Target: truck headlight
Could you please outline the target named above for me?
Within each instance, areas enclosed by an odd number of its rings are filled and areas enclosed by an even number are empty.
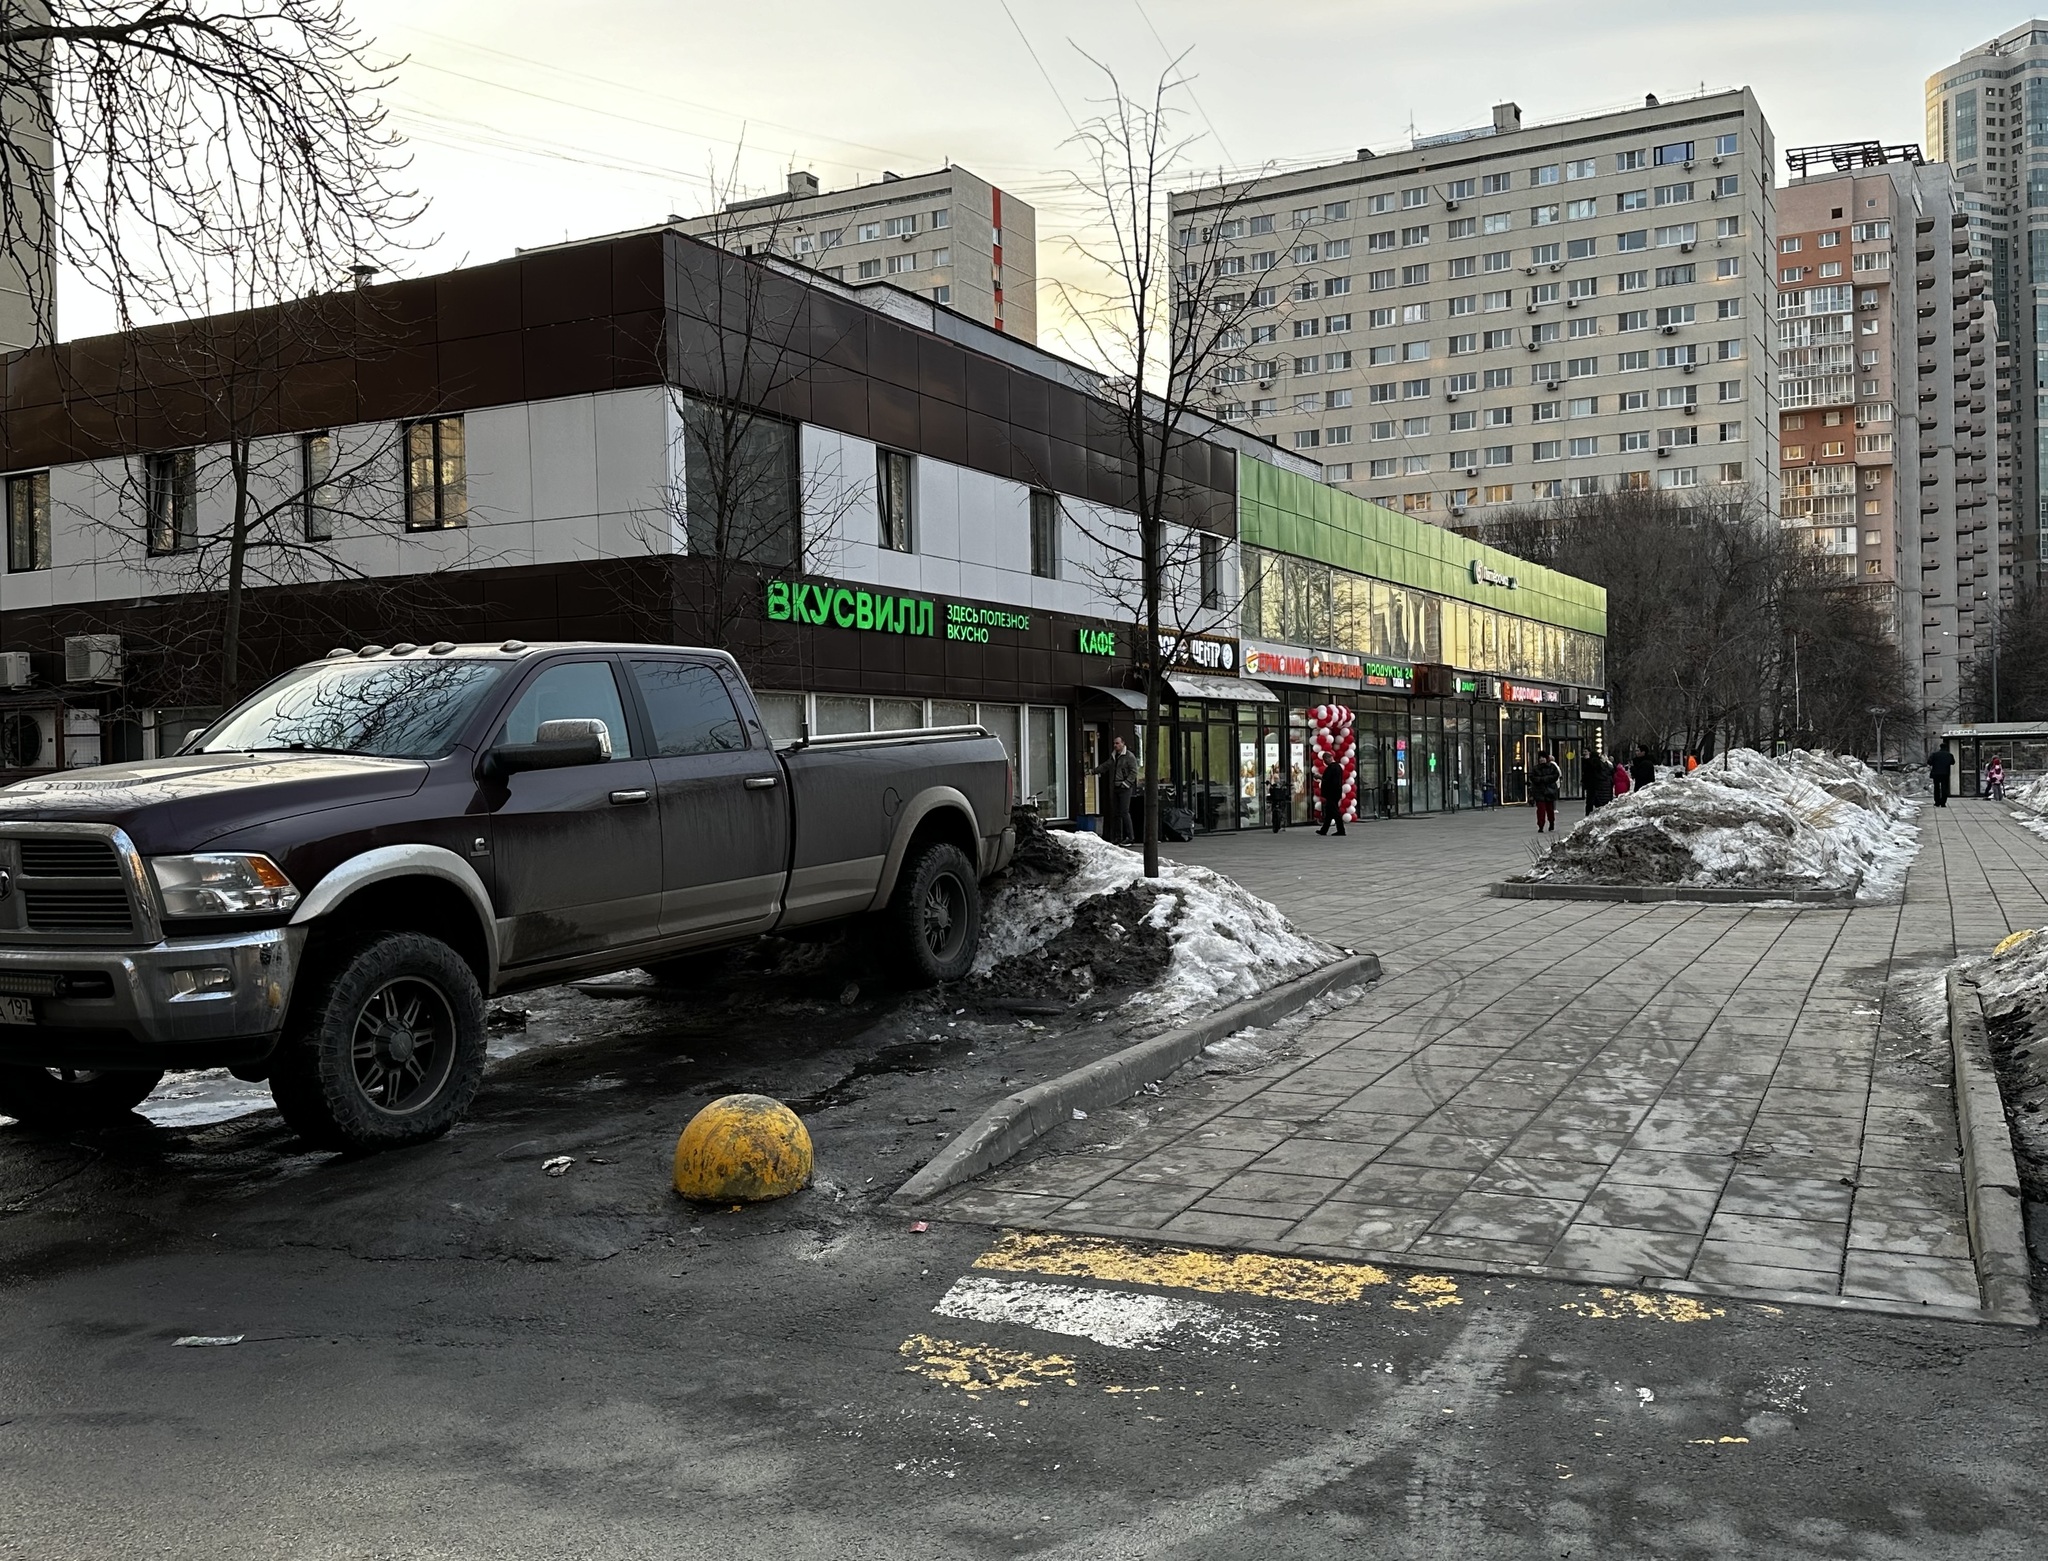
[[[289,912],[301,899],[299,891],[269,857],[257,854],[208,853],[194,855],[151,858],[151,864],[167,916],[184,917]]]

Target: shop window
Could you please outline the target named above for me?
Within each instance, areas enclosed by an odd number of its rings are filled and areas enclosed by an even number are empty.
[[[877,449],[877,485],[879,544],[883,549],[907,553],[913,551],[913,456],[896,451]]]
[[[1030,496],[1030,525],[1031,573],[1035,576],[1049,579],[1058,577],[1060,561],[1060,505],[1056,494],[1043,490],[1034,490]]]
[[[309,541],[318,542],[333,540],[340,498],[338,485],[334,481],[336,449],[333,435],[327,431],[304,434],[301,439],[301,501],[304,537]]]
[[[6,483],[7,569],[16,573],[47,569],[50,564],[50,523],[49,472],[43,471],[10,476]]]
[[[460,415],[419,420],[405,426],[406,525],[409,530],[451,529],[467,525],[466,447],[464,421]]]
[[[1221,606],[1222,590],[1221,580],[1223,543],[1221,538],[1205,533],[1199,537],[1200,557],[1199,561],[1201,606],[1205,609],[1216,609]]]
[[[880,732],[916,730],[924,725],[922,700],[877,698],[873,702],[873,730]]]
[[[864,733],[871,730],[871,701],[865,697],[819,695],[814,698],[813,732],[820,736]]]
[[[798,741],[802,738],[805,715],[805,697],[800,693],[756,691],[755,698],[762,720],[772,742],[780,744]]]
[[[682,397],[682,417],[686,539],[691,554],[782,568],[794,567],[799,556],[798,446],[796,425],[752,410]]]
[[[1065,818],[1071,816],[1067,802],[1066,723],[1064,710],[1046,707],[1030,707],[1026,714],[1026,781],[1028,798],[1044,818]]]

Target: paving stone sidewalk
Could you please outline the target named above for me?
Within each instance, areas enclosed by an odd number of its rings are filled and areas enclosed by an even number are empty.
[[[1526,860],[1529,814],[1516,810],[1371,824],[1338,841],[1303,831],[1205,840],[1175,853],[1231,874],[1326,939],[1380,953],[1386,976],[1362,1001],[1303,1028],[1295,1054],[1245,1075],[1208,1079],[1074,1132],[1074,1140],[953,1194],[947,1213],[1024,1225],[1624,1282],[1674,1282],[1716,1291],[1976,1308],[1980,1298],[1968,1248],[1945,1037],[1935,1031],[1939,967],[2020,927],[2048,924],[2048,845],[1992,803],[1961,802],[1919,814],[1924,840],[1901,904],[1839,910],[1494,900],[1484,886]]]

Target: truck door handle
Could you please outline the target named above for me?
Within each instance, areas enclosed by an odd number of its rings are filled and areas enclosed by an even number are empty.
[[[608,795],[612,804],[621,805],[647,802],[650,793],[645,789],[614,790]]]
[[[756,776],[744,778],[744,786],[748,789],[760,790],[773,789],[777,784],[777,778],[770,776]]]

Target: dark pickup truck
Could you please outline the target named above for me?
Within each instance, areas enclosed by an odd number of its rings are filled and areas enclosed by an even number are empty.
[[[867,917],[905,980],[926,984],[966,973],[980,937],[980,881],[1010,859],[1013,777],[1001,742],[978,726],[810,739],[778,750],[735,663],[722,653],[666,646],[510,643],[342,650],[277,678],[170,757],[28,780],[0,790],[0,1115],[74,1126],[124,1116],[171,1067],[227,1066],[244,1079],[266,1078],[289,1125],[319,1145],[363,1149],[417,1142],[445,1131],[468,1107],[484,1070],[486,996],[639,966],[768,933]]]

